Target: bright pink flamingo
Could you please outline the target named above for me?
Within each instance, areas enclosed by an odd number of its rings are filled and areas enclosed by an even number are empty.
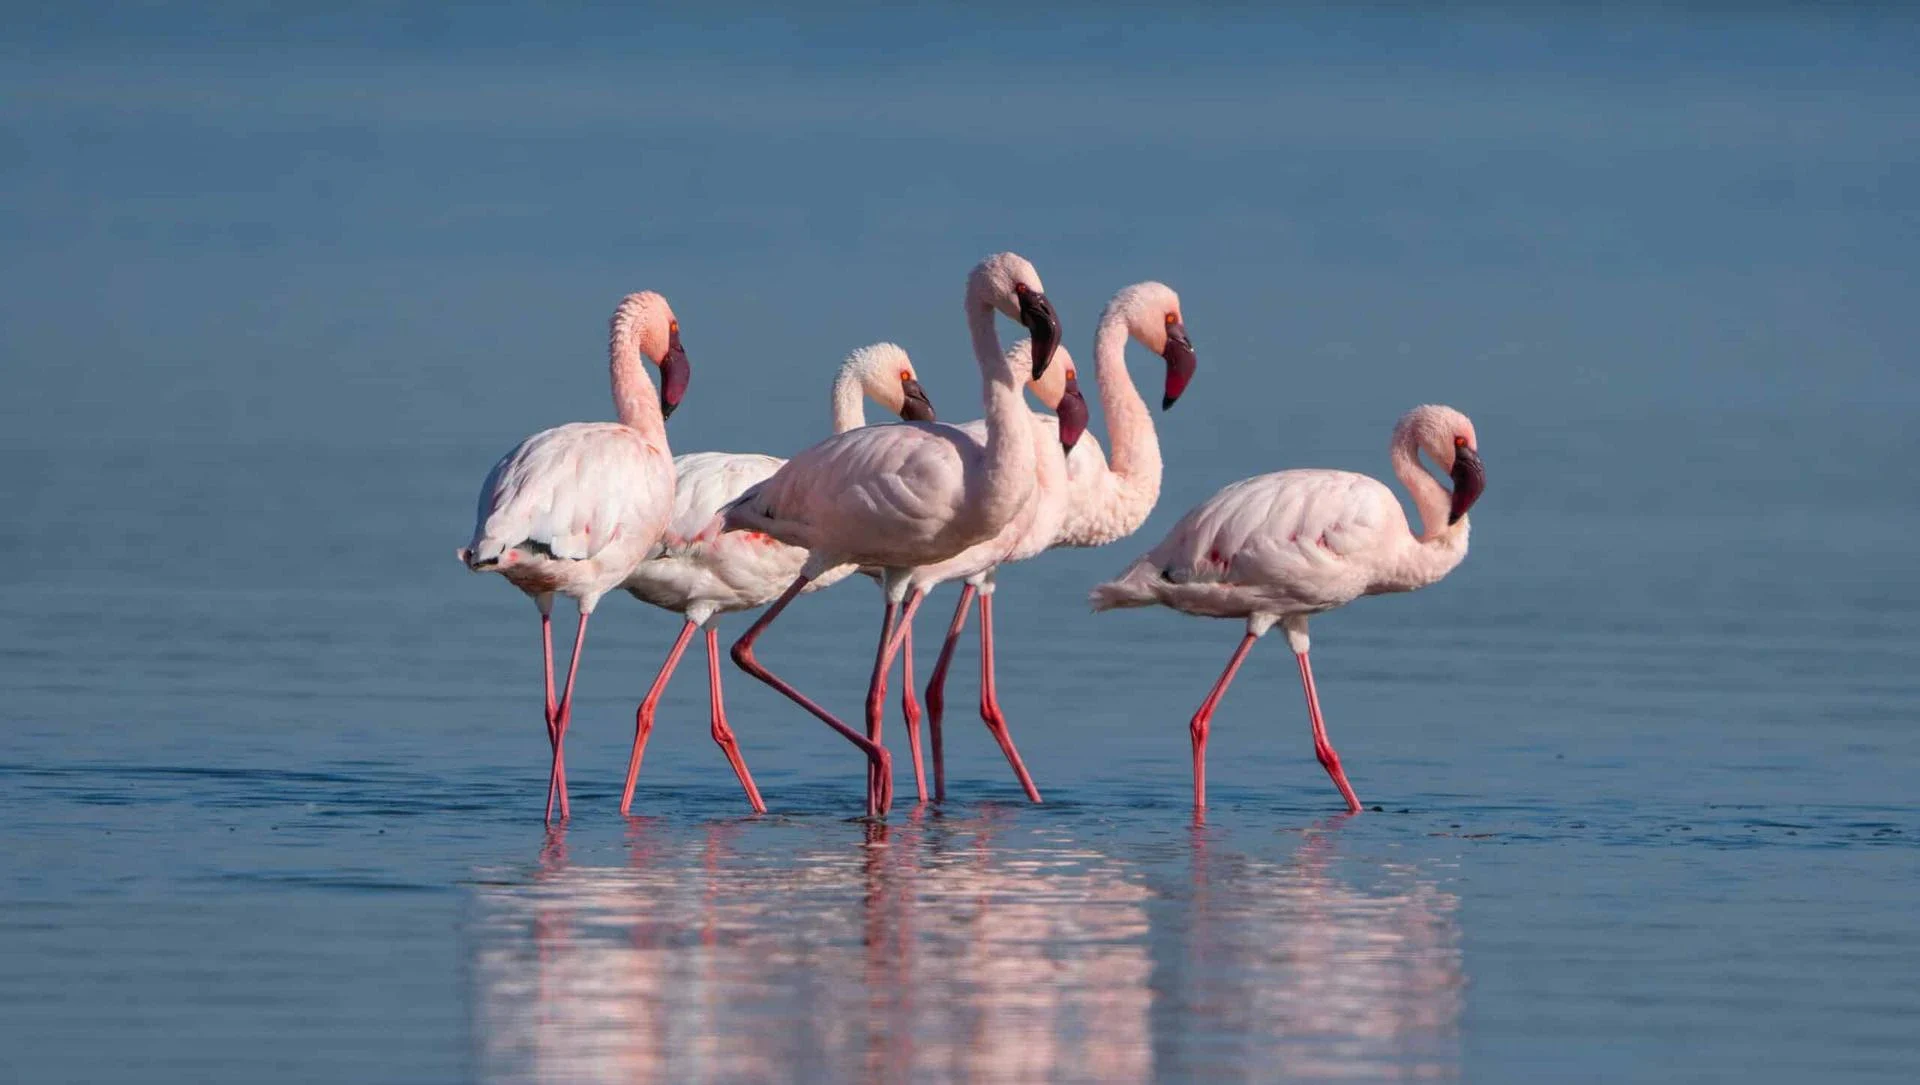
[[[1102,315],[1095,336],[1096,371],[1103,408],[1114,446],[1111,466],[1091,434],[1070,441],[1063,431],[1068,479],[1064,514],[1036,525],[1041,530],[1022,540],[1002,561],[1022,561],[1048,548],[1100,546],[1130,534],[1142,524],[1156,503],[1162,475],[1161,455],[1150,413],[1132,382],[1125,363],[1125,344],[1129,338],[1164,358],[1167,367],[1162,406],[1169,409],[1185,390],[1198,365],[1185,325],[1178,295],[1164,284],[1149,281],[1125,287],[1113,296]],[[945,679],[971,604],[977,593],[981,618],[981,716],[1005,753],[1032,802],[1041,798],[1014,750],[998,700],[994,674],[992,610],[995,565],[969,573],[926,692],[933,755],[936,799],[945,799],[942,730]],[[1079,427],[1085,429],[1085,407],[1070,369],[1065,399],[1049,402],[1062,406],[1061,427],[1077,411]],[[1043,415],[1034,416],[1046,425],[1053,423]],[[1049,535],[1045,530],[1048,523],[1058,524]],[[916,709],[908,707],[910,722]]]
[[[1088,410],[1077,386],[1074,364],[1065,347],[1056,347],[1052,365],[1029,385],[1039,400],[1057,414],[1028,413],[1036,466],[1033,495],[997,535],[941,562],[915,568],[907,577],[908,595],[923,594],[952,579],[966,579],[969,593],[979,590],[983,602],[992,596],[994,571],[1001,564],[1025,560],[1045,550],[1065,524],[1068,502],[1066,457],[1085,430]],[[991,662],[992,634],[990,621],[983,621],[982,716],[1031,801],[1040,802],[1040,795],[1022,761],[999,710]],[[901,656],[903,672],[902,700],[919,801],[925,802],[928,796],[919,740],[920,708],[914,699],[911,622],[903,620]],[[1006,352],[1007,363],[1022,372],[1031,370],[1032,342],[1024,338]],[[983,444],[987,437],[984,419],[956,427]],[[940,778],[942,750],[934,717],[936,779]],[[942,661],[948,659],[959,630],[951,630]],[[964,600],[956,625],[965,618]]]
[[[694,632],[704,628],[708,663],[711,735],[727,757],[757,814],[766,810],[725,718],[716,631],[709,622],[717,615],[763,606],[775,599],[802,569],[807,553],[755,532],[729,533],[703,542],[696,537],[721,507],[776,472],[787,461],[755,453],[700,452],[677,456],[674,510],[662,552],[638,565],[623,587],[640,600],[686,616],[682,630],[636,714],[636,731],[620,808],[623,815],[630,810],[638,773],[659,701]],[[934,412],[907,353],[894,343],[878,343],[855,351],[842,363],[831,388],[833,431],[838,434],[865,425],[862,394],[909,421],[934,421]],[[809,590],[827,587],[853,572],[852,565],[827,571],[809,583]]]
[[[1036,465],[1030,417],[1020,390],[1025,379],[1042,375],[1059,340],[1059,325],[1032,264],[1012,253],[1001,253],[980,262],[969,276],[964,304],[976,360],[982,374],[986,438],[983,444],[959,428],[935,423],[902,423],[866,427],[835,436],[797,455],[771,477],[722,510],[719,526],[728,531],[755,530],[810,552],[797,578],[732,648],[739,666],[799,704],[859,747],[869,757],[868,812],[873,817],[889,808],[892,796],[891,759],[880,742],[886,678],[906,626],[923,595],[909,589],[912,570],[942,561],[999,534],[1033,494]],[[847,562],[880,569],[885,597],[884,618],[867,700],[867,735],[859,734],[760,664],[752,651],[757,639],[814,577]],[[1019,372],[1001,354],[993,318],[997,311],[1026,325],[1035,341],[1031,371]]]
[[[1466,556],[1469,531],[1467,513],[1485,487],[1473,423],[1456,409],[1431,405],[1414,408],[1398,421],[1390,448],[1394,472],[1412,496],[1424,531],[1415,536],[1400,505],[1386,485],[1361,474],[1329,470],[1290,470],[1234,482],[1187,513],[1158,545],[1116,579],[1095,588],[1090,596],[1095,610],[1160,604],[1193,615],[1246,619],[1248,631],[1191,723],[1196,810],[1205,806],[1205,747],[1210,721],[1222,696],[1256,639],[1280,622],[1295,654],[1307,701],[1317,757],[1355,814],[1362,808],[1327,737],[1308,658],[1308,618],[1363,596],[1415,590],[1440,580]],[[1451,493],[1421,466],[1422,451],[1452,479]]]
[[[602,595],[620,585],[659,541],[674,505],[674,472],[663,422],[683,397],[690,373],[673,312],[662,295],[645,291],[623,298],[611,321],[609,364],[619,423],[569,423],[526,438],[496,464],[481,487],[473,539],[457,555],[472,572],[498,572],[534,600],[541,614],[547,726],[552,753],[546,817],[551,822],[557,795],[560,818],[569,817],[562,742],[570,720],[573,691],[589,618]],[[563,694],[555,701],[550,614],[556,593],[576,600],[580,618]],[[642,356],[660,368],[662,387],[659,395],[640,364]]]

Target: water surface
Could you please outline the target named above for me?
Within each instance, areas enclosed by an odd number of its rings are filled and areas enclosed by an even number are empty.
[[[1789,10],[1734,20],[1526,18],[1483,9],[1440,20],[1327,12],[1122,29],[925,14],[797,25],[776,17],[588,36],[584,14],[376,26],[354,13],[213,29],[198,15],[134,15],[109,30],[45,16],[7,53],[0,314],[10,394],[0,398],[0,807],[0,1077],[17,1081],[1026,1080],[1911,1080],[1920,1064],[1919,600],[1914,367],[1914,28],[1873,8],[1836,21]],[[1137,540],[1005,572],[998,604],[1004,706],[1048,802],[1027,806],[973,713],[973,645],[962,648],[948,732],[953,803],[916,808],[894,722],[901,803],[883,826],[859,821],[860,761],[847,745],[728,667],[732,723],[773,812],[753,819],[710,740],[697,650],[664,701],[631,820],[614,813],[634,705],[675,633],[674,619],[611,599],[594,621],[569,750],[576,819],[550,834],[537,816],[545,774],[533,607],[454,563],[486,465],[535,427],[605,415],[603,319],[621,292],[653,286],[675,298],[695,372],[675,448],[796,449],[825,426],[825,374],[846,349],[883,336],[907,344],[943,417],[976,412],[955,303],[969,262],[1010,245],[1040,264],[1088,383],[1092,322],[1113,288],[1152,275],[1181,289],[1203,369],[1177,410],[1156,416],[1168,464],[1163,502]],[[1239,630],[1159,612],[1088,615],[1083,595],[1225,481],[1310,464],[1384,473],[1392,419],[1429,399],[1473,415],[1490,477],[1466,563],[1442,585],[1316,619],[1313,656],[1333,738],[1369,811],[1349,820],[1314,760],[1294,669],[1277,642],[1261,645],[1215,720],[1208,822],[1191,821],[1186,724]],[[854,584],[805,600],[764,642],[767,660],[843,710],[858,705],[876,616],[871,589]]]

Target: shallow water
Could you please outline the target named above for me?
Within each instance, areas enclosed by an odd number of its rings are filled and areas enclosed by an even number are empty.
[[[23,1081],[1442,1080],[1911,1081],[1920,1067],[1920,591],[1913,285],[1913,25],[1866,11],[1836,22],[1790,12],[1716,23],[1339,16],[1165,27],[1163,38],[1058,25],[1051,67],[973,23],[749,24],[572,53],[485,16],[366,41],[354,22],[251,26],[285,52],[209,51],[196,22],[128,24],[154,48],[48,16],[1,76],[10,221],[0,300],[11,396],[0,400],[0,809],[0,1079]],[[997,603],[1002,699],[1047,803],[1028,806],[973,713],[974,645],[961,649],[948,726],[951,803],[917,808],[895,717],[899,804],[884,826],[860,821],[861,763],[848,746],[726,665],[730,718],[772,813],[753,818],[710,740],[698,647],[665,697],[630,820],[615,814],[634,705],[676,632],[673,618],[612,598],[593,621],[568,753],[575,819],[547,832],[534,609],[454,563],[486,465],[528,430],[605,411],[599,353],[608,302],[647,285],[676,299],[695,373],[675,447],[794,449],[824,425],[823,374],[845,349],[881,335],[907,343],[944,418],[974,411],[953,303],[966,262],[1011,244],[1040,262],[1076,352],[1112,288],[1151,275],[1179,287],[1203,366],[1187,398],[1157,419],[1169,467],[1161,507],[1135,540],[1004,572]],[[1225,481],[1291,465],[1383,472],[1392,418],[1424,399],[1472,414],[1490,477],[1466,563],[1441,585],[1315,619],[1313,658],[1332,736],[1369,811],[1348,819],[1314,759],[1294,669],[1276,639],[1254,654],[1215,720],[1206,824],[1191,821],[1186,724],[1239,630],[1159,612],[1088,615],[1083,596]],[[877,614],[859,582],[803,601],[764,641],[764,659],[839,709],[858,705]],[[1031,126],[980,122],[978,80],[1018,81]],[[953,593],[922,615],[923,677]],[[904,28],[916,45],[879,64],[864,49]],[[552,14],[554,41],[592,19]],[[1005,162],[1043,173],[1008,189]]]

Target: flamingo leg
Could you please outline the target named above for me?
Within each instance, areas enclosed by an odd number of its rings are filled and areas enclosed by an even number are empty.
[[[1342,768],[1339,758],[1327,736],[1307,653],[1297,653],[1297,660],[1311,719],[1316,756],[1346,801],[1349,814],[1358,814],[1362,807]]]
[[[544,707],[545,721],[551,750],[555,745],[557,740],[557,702],[555,693],[550,614],[543,603],[541,615],[544,684],[545,690]],[[563,767],[557,757],[550,764],[549,786],[546,800],[547,818],[551,821],[551,812],[557,789],[563,786]]]
[[[551,823],[553,816],[553,795],[557,791],[560,818],[564,821],[570,819],[570,809],[565,780],[563,743],[565,733],[570,722],[575,679],[582,656],[590,611],[582,611],[580,616],[564,689],[555,712],[552,733],[553,765],[550,781],[550,793],[546,818]]]
[[[666,659],[636,713],[636,730],[620,806],[622,816],[629,813],[633,795],[646,744],[653,727],[658,703],[696,628],[695,623],[688,619],[684,624]]]
[[[893,621],[896,608],[890,601],[886,611],[890,626],[889,635],[883,638],[876,662],[873,682],[870,686],[867,703],[869,735],[876,744],[880,743],[885,697],[885,685],[895,655],[899,650],[925,592],[915,589],[909,593],[902,607],[898,608],[897,621]],[[876,801],[878,810],[883,813],[891,807],[893,782],[890,771],[876,781]]]
[[[867,738],[877,745],[882,744],[885,687],[888,675],[888,649],[896,624],[898,605],[889,597],[885,602],[882,627],[875,652],[875,658],[865,707]],[[884,808],[879,802],[883,785],[876,772],[874,765],[869,763],[867,780],[870,812],[878,805]]]
[[[921,730],[922,709],[916,697],[913,667],[913,634],[911,624],[907,624],[901,649],[902,688],[901,702],[913,765],[918,803],[924,804],[929,799],[922,757]]]
[[[998,702],[995,675],[991,593],[982,593],[979,598],[981,615],[980,644],[982,659],[981,694],[980,712],[983,720],[1002,750],[1030,801],[1039,804],[1042,799],[1013,742],[1006,722]]]
[[[811,578],[803,574],[796,579],[775,603],[766,610],[732,647],[731,655],[737,666],[790,699],[857,746],[883,774],[890,776],[892,759],[886,750],[849,727],[761,664],[753,654],[754,645],[760,635],[803,590]]]
[[[1191,721],[1195,810],[1203,810],[1206,804],[1206,745],[1211,719],[1223,695],[1257,639],[1254,633],[1250,632],[1245,635],[1214,686]]]
[[[944,769],[942,724],[944,709],[944,687],[951,662],[977,589],[972,583],[964,585],[959,602],[925,693],[932,752],[935,801],[944,801]]]
[[[720,747],[735,771],[755,813],[765,814],[766,807],[738,748],[737,741],[726,720],[722,689],[717,631],[709,627],[706,631],[712,738]]]

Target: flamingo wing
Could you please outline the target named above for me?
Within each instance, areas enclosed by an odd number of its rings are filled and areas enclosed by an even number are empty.
[[[722,510],[729,527],[763,530],[793,545],[809,548],[820,545],[823,530],[850,541],[875,530],[896,531],[919,524],[935,530],[949,520],[966,493],[963,481],[970,453],[978,459],[979,444],[957,427],[933,423],[898,423],[870,426],[838,434],[796,455],[764,482],[755,485]]]
[[[1386,486],[1364,475],[1344,471],[1294,470],[1259,476],[1231,484],[1189,512],[1147,558],[1168,583],[1237,585],[1268,590],[1294,605],[1309,609],[1338,605],[1357,596],[1374,577],[1374,560],[1405,527],[1404,513]]]
[[[753,453],[698,452],[677,456],[674,460],[676,479],[674,511],[666,533],[669,550],[677,549],[697,535],[719,510],[752,486],[772,476],[786,461],[776,457]]]
[[[656,529],[672,496],[671,475],[662,470],[666,458],[632,428],[614,423],[574,423],[543,431],[526,439],[497,463],[481,488],[469,561],[476,568],[497,560],[506,550],[525,546],[563,560],[589,560],[617,538]]]

